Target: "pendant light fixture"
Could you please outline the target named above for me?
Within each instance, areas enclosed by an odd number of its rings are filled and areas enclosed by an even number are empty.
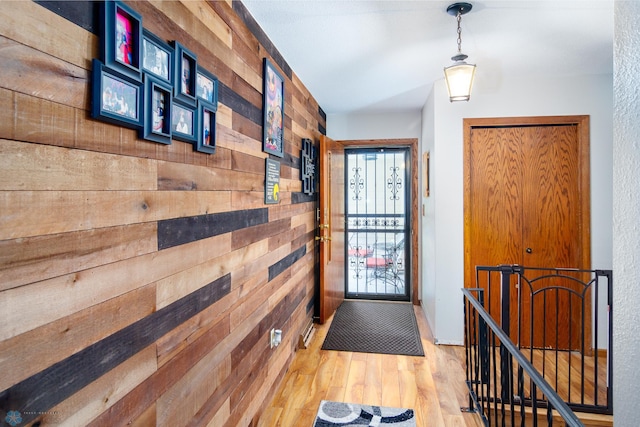
[[[469,101],[476,67],[476,64],[468,64],[464,61],[469,57],[461,52],[461,17],[472,9],[472,4],[468,3],[453,3],[447,9],[447,13],[457,18],[457,45],[458,49],[457,54],[451,57],[455,64],[444,68],[445,77],[449,95],[450,101]]]

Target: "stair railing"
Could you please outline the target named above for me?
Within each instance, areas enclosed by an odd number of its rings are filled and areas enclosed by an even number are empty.
[[[536,427],[540,423],[552,426],[554,422],[571,427],[584,426],[574,413],[505,333],[500,326],[483,307],[484,292],[482,288],[462,289],[464,296],[465,342],[467,369],[467,384],[469,391],[469,410],[478,413],[486,426],[529,425]],[[534,396],[540,396],[542,399],[532,399],[530,410],[527,406],[526,389]],[[518,372],[514,376],[514,368]],[[544,407],[546,411],[538,411]]]

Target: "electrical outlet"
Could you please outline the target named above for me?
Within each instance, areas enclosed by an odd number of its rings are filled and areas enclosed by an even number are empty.
[[[272,348],[276,347],[281,343],[282,335],[282,331],[278,329],[272,328],[270,332],[270,348]]]

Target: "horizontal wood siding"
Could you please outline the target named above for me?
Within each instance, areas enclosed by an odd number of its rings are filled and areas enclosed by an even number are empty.
[[[240,1],[129,1],[125,2],[142,15],[143,26],[165,40],[176,40],[197,55],[199,64],[220,78],[216,133],[217,151],[212,155],[196,152],[192,145],[174,140],[169,146],[139,139],[137,131],[91,119],[91,61],[99,55],[99,2],[0,2],[0,327],[0,424],[9,411],[20,411],[24,425],[242,426],[255,425],[293,359],[298,337],[313,313],[316,198],[301,193],[300,150],[302,138],[316,140],[326,127],[326,115]],[[265,56],[277,65],[285,79],[285,144],[281,161],[280,204],[264,205],[265,158],[270,157],[262,151],[262,61]],[[269,330],[283,329],[283,343],[273,350],[269,346]]]

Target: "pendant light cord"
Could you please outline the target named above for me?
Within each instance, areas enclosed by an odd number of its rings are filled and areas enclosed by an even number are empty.
[[[457,38],[458,54],[461,54],[461,44],[462,40],[461,39],[461,20],[462,16],[461,12],[458,12],[456,16],[457,22]]]

